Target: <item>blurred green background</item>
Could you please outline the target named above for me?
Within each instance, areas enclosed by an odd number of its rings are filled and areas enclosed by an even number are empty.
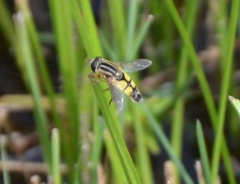
[[[52,0],[46,1],[34,0],[30,1],[24,0],[8,1],[0,0],[0,116],[1,134],[0,138],[1,148],[1,183],[76,183],[100,183],[142,183],[146,184],[159,183],[227,183],[234,184],[240,182],[239,162],[240,154],[239,103],[228,96],[239,98],[239,25],[239,0],[204,1],[190,0],[180,1],[166,0],[162,1],[152,0],[147,1],[133,0],[126,1],[96,0]],[[123,111],[117,112],[113,103],[109,105],[111,95],[109,91],[103,91],[107,86],[105,81],[91,81],[88,76],[91,71],[87,60],[99,56],[114,62],[133,61],[140,58],[152,60],[152,65],[144,70],[130,74],[144,97],[143,103],[134,103],[125,95]],[[230,105],[232,100],[237,111]]]

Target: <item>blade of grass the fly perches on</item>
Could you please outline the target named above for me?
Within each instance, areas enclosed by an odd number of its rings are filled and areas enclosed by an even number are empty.
[[[54,128],[53,130],[52,128],[52,141],[51,139],[52,147],[52,174],[54,183],[58,184],[62,183],[61,171],[60,166],[60,141],[58,129]]]
[[[201,158],[201,162],[203,167],[203,171],[205,176],[205,180],[207,184],[211,184],[212,183],[211,180],[211,171],[209,163],[209,161],[207,153],[206,145],[204,139],[204,135],[202,129],[201,124],[199,120],[197,120],[196,130],[197,134],[198,144],[199,149]]]
[[[141,103],[139,104],[142,110],[143,114],[145,114],[150,124],[156,135],[158,139],[159,140],[169,156],[172,160],[178,169],[180,173],[182,178],[186,184],[193,184],[193,182],[180,160],[176,155],[163,131],[159,125],[159,124],[147,107],[144,103]]]
[[[212,95],[210,89],[203,71],[200,64],[199,60],[192,44],[188,36],[188,34],[180,17],[176,9],[172,0],[167,0],[165,2],[174,20],[183,40],[185,45],[187,48],[189,52],[188,53],[193,66],[196,72],[197,77],[199,81],[200,86],[202,90],[205,101],[209,114],[212,123],[215,130],[216,130],[218,126],[217,123],[217,117],[218,119],[217,113]],[[226,142],[224,138],[222,140],[222,152],[224,164],[226,165],[226,169],[228,176],[233,183],[234,183],[233,172],[230,161],[230,157]]]
[[[239,11],[238,13],[239,7],[239,1],[237,0],[233,0],[232,4],[231,5],[231,11],[229,23],[229,31],[228,29],[227,33],[226,46],[227,44],[226,50],[224,53],[224,60],[226,63],[224,66],[223,78],[221,88],[219,108],[218,125],[217,131],[216,132],[216,136],[213,148],[212,165],[212,182],[215,183],[217,179],[218,171],[219,167],[220,151],[222,144],[223,137],[222,137],[225,119],[226,114],[227,102],[227,97],[229,89],[229,87],[232,82],[231,74],[233,65],[233,57],[235,36],[236,32],[237,22]],[[235,178],[233,178],[234,174],[232,171],[232,177],[230,178],[232,183],[236,183]]]
[[[231,96],[227,97],[229,98],[229,100],[235,109],[239,116],[240,118],[240,103],[239,99],[237,99]]]
[[[183,96],[181,96],[175,101],[174,106],[174,113],[172,126],[171,137],[171,141],[176,154],[179,158],[181,158],[182,148],[183,125],[184,121],[184,111],[185,101]],[[185,45],[183,45],[180,55],[180,60],[178,68],[178,74],[176,84],[176,90],[180,90],[182,85],[183,86],[190,74],[189,69],[189,64],[188,53],[187,49]],[[193,33],[195,26],[195,22],[198,12],[198,10],[199,4],[197,0],[193,0],[191,1],[187,1],[187,6],[185,11],[186,15],[183,17],[186,17],[185,21],[186,23],[186,28],[190,37],[192,38]],[[179,179],[177,172],[175,172],[175,180],[173,181],[180,182]]]
[[[121,165],[121,161],[118,155],[116,147],[114,142],[110,134],[109,130],[105,130],[104,133],[104,140],[106,147],[107,152],[109,157],[112,169],[113,176],[112,181],[109,182],[112,183],[116,183],[116,180],[118,184],[123,184],[128,183],[122,166]]]
[[[51,154],[50,143],[48,133],[48,125],[46,116],[41,103],[41,94],[36,74],[36,69],[34,65],[34,59],[33,59],[31,47],[28,32],[27,33],[25,18],[22,12],[19,11],[16,15],[14,21],[15,19],[15,23],[17,34],[17,38],[19,45],[20,50],[22,54],[24,63],[25,70],[21,72],[25,72],[29,83],[27,84],[32,94],[35,107],[34,112],[34,114],[36,118],[36,123],[38,131],[38,132],[42,132],[39,135],[41,143],[43,146],[43,155],[50,169],[51,167]]]
[[[6,164],[7,160],[6,145],[6,141],[7,141],[5,136],[1,136],[0,138],[1,150],[1,159],[2,163],[3,177],[4,184],[10,184],[11,182],[8,170]]]
[[[97,80],[90,75],[89,76],[93,89],[95,95],[96,95],[98,103],[105,119],[113,140],[117,150],[118,156],[121,162],[127,181],[127,183],[131,183],[136,184],[141,183],[135,167],[125,144],[119,128],[117,118],[115,114],[112,109],[113,108],[110,108],[100,86],[99,82],[95,81]]]
[[[138,106],[136,106],[136,104],[131,103],[131,109],[133,112],[133,123],[135,135],[136,145],[136,149],[135,154],[137,158],[136,161],[137,161],[138,169],[142,183],[146,183],[151,184],[153,183],[152,172],[150,161],[150,157],[148,153],[146,142],[145,138],[146,139],[144,131],[144,126],[143,121],[141,115],[140,117],[141,112]]]
[[[69,152],[66,159],[69,169],[69,173],[68,171],[70,181],[72,181],[74,177],[74,165],[77,161],[79,154],[80,154],[79,141],[80,136],[79,135],[79,101],[77,85],[77,69],[76,52],[74,48],[73,38],[72,19],[70,9],[70,1],[59,0],[49,0],[51,16],[53,24],[54,31],[58,54],[59,56],[60,70],[61,76],[62,74],[63,92],[64,97],[66,100],[67,108],[68,122],[69,132],[66,132],[68,136],[68,140],[72,144],[68,146]]]

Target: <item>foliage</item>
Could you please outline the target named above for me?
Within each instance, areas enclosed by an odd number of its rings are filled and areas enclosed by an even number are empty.
[[[227,20],[227,1],[222,0],[218,5],[207,4],[211,12],[214,7],[221,11],[212,17],[218,22],[224,22],[225,26],[221,27],[217,24],[213,26],[216,35],[221,36],[214,44],[221,50],[220,69],[220,97],[217,109],[210,84],[202,65],[200,58],[193,45],[194,33],[198,21],[200,1],[194,0],[184,1],[182,6],[171,0],[161,1],[151,0],[147,3],[135,0],[127,1],[109,1],[101,7],[101,23],[97,26],[90,1],[82,0],[61,1],[49,0],[49,6],[53,31],[50,36],[54,41],[61,79],[62,90],[59,95],[54,91],[50,78],[50,72],[46,64],[47,62],[42,49],[41,34],[37,31],[27,0],[16,1],[16,13],[12,22],[10,14],[3,0],[0,0],[1,17],[0,26],[10,46],[13,47],[17,65],[21,71],[26,85],[33,99],[36,124],[45,160],[49,169],[48,175],[52,175],[53,179],[56,183],[62,183],[63,179],[60,173],[60,154],[68,167],[68,183],[100,183],[99,168],[108,173],[109,183],[154,183],[149,153],[154,154],[165,150],[176,168],[172,178],[176,183],[180,183],[181,179],[186,183],[195,183],[180,159],[184,156],[183,141],[185,125],[188,120],[185,116],[185,107],[193,92],[190,84],[197,78],[209,119],[215,132],[215,138],[211,152],[211,159],[208,158],[206,145],[202,127],[200,122],[202,117],[199,117],[196,126],[196,135],[206,183],[216,183],[221,156],[225,167],[228,182],[232,184],[236,183],[226,139],[223,135],[227,111],[228,94],[233,93],[235,88],[232,77],[234,60],[233,55],[239,6],[239,1],[233,0],[231,4],[230,14]],[[177,75],[175,81],[171,82],[174,87],[167,94],[160,90],[149,89],[146,93],[150,98],[144,98],[144,102],[140,104],[134,104],[125,98],[123,111],[118,113],[113,105],[108,105],[111,97],[109,92],[102,92],[107,87],[106,83],[89,78],[90,69],[86,60],[100,55],[112,61],[119,61],[134,60],[141,55],[152,60],[154,64],[147,71],[151,76],[169,66],[175,66]],[[49,135],[49,121],[42,103],[43,91],[46,95],[51,108],[51,116],[56,128],[52,131],[52,140]],[[172,123],[170,141],[160,122],[167,118]],[[134,148],[126,145],[127,133],[132,131],[135,144]],[[111,169],[107,170],[102,159],[104,151],[110,161]],[[58,98],[64,99],[64,112],[60,112],[57,103]],[[173,42],[178,39],[182,40],[181,47],[176,51]],[[135,82],[140,84],[140,75],[131,75]],[[5,181],[9,180],[8,175],[4,171]],[[184,7],[183,12],[178,11],[180,6]],[[88,138],[89,134],[93,135],[92,140]],[[2,154],[6,158],[3,148]]]

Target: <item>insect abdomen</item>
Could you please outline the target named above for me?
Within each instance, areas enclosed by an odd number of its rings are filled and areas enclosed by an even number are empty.
[[[144,99],[143,98],[138,89],[135,87],[135,88],[130,96],[131,99],[136,102],[140,102]]]
[[[118,80],[121,87],[124,93],[128,96],[134,101],[137,102],[141,102],[143,98],[142,97],[142,96],[139,91],[136,87],[135,83],[134,82],[127,73],[123,72],[122,78]]]

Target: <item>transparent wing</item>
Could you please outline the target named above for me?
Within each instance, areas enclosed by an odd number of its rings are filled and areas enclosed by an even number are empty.
[[[120,110],[122,110],[123,104],[123,98],[124,100],[123,96],[123,92],[115,87],[115,86],[111,84],[111,83],[107,78],[108,86],[109,84],[109,89],[111,92],[112,100],[113,100],[115,104],[117,109]]]
[[[124,71],[128,72],[132,72],[142,70],[146,68],[152,64],[152,61],[151,60],[143,59],[139,59],[134,61],[128,62],[121,62],[116,64],[121,67]]]

